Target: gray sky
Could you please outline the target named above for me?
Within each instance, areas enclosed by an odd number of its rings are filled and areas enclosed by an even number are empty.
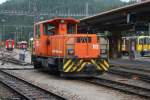
[[[0,0],[0,4],[6,1],[7,0]]]
[[[7,0],[0,0],[0,4],[6,1]],[[124,1],[128,2],[130,0],[122,0],[120,1]]]
[[[122,1],[129,2],[129,0],[120,0]]]

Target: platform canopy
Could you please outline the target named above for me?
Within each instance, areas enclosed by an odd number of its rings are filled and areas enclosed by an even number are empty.
[[[127,30],[133,28],[133,25],[140,23],[149,23],[150,21],[150,0],[147,1],[130,5],[123,7],[122,7],[112,10],[100,13],[94,16],[87,17],[80,20],[82,22],[79,25],[79,30],[80,32],[89,31],[95,31],[93,32],[102,31],[120,31]]]

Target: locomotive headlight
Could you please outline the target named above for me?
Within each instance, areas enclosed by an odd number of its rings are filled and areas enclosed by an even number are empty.
[[[74,49],[68,49],[68,55],[74,55]]]
[[[106,50],[101,50],[101,54],[105,54],[106,52]]]
[[[66,21],[62,20],[61,19],[61,23],[64,23]]]
[[[147,49],[144,49],[144,51],[147,51]]]
[[[7,45],[10,47],[8,48],[11,48],[11,44]]]

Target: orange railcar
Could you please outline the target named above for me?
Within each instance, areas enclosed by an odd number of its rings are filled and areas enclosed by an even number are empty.
[[[96,34],[78,33],[77,32],[77,25],[79,22],[79,20],[76,20],[72,18],[55,18],[57,19],[43,21],[35,24],[34,27],[34,38],[32,60],[33,63],[35,68],[47,68],[53,71],[59,71],[61,75],[66,75],[79,76],[84,75],[89,76],[102,73],[103,72],[108,70],[109,66],[107,58],[102,58],[100,52],[101,48],[98,37]]]

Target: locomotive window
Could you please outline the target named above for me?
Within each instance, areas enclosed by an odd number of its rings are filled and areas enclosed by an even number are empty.
[[[55,29],[56,26],[52,24],[44,24],[44,33],[47,35],[53,35],[55,33],[56,27]]]
[[[10,40],[8,40],[8,45],[11,45],[12,41]]]
[[[36,25],[36,38],[40,38],[40,25]]]
[[[150,38],[142,38],[140,39],[139,40],[139,44],[146,45],[146,44],[150,44]]]
[[[148,38],[148,43],[150,46],[150,38]]]
[[[91,43],[91,37],[77,37],[77,43]]]
[[[142,38],[140,39],[139,40],[139,44],[144,44],[144,39]]]
[[[145,44],[148,44],[148,38],[143,39],[145,40]]]
[[[143,45],[149,44],[148,43],[148,38],[144,38],[142,39],[143,41]]]
[[[68,34],[72,34],[76,32],[76,29],[75,24],[68,24],[67,26]]]
[[[150,43],[150,38],[147,37],[146,39],[145,37],[145,41],[148,46]]]

